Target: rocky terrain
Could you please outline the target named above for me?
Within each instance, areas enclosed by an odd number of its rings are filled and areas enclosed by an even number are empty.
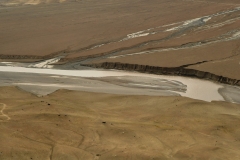
[[[0,87],[0,94],[0,159],[5,160],[33,159],[34,160],[87,159],[102,160],[133,159],[141,160],[158,159],[180,160],[191,159],[214,159],[235,160],[239,160],[240,138],[239,140],[240,128],[240,105],[223,102],[206,102],[180,97],[161,97],[139,96],[127,96],[60,90],[47,96],[41,97],[37,97],[29,93],[20,90],[15,87]]]

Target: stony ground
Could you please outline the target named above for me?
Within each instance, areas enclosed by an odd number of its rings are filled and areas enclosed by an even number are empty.
[[[214,102],[210,103],[179,97],[160,97],[138,96],[124,96],[60,90],[50,95],[40,98],[18,89],[14,87],[1,87],[0,98],[1,115],[0,128],[0,159],[4,160],[35,159],[33,160],[66,159],[101,159],[105,160],[122,159],[169,159],[173,160],[198,159],[211,159],[238,160],[240,156],[239,152],[240,144],[240,112],[239,105],[222,102]]]

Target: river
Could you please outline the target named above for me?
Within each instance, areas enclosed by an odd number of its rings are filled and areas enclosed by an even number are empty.
[[[174,96],[182,96],[205,101],[228,101],[234,103],[240,103],[239,96],[240,98],[240,88],[238,87],[221,84],[210,81],[193,78],[176,76],[155,75],[142,73],[111,70],[102,70],[98,69],[84,70],[64,70],[56,69],[34,68],[30,68],[14,66],[0,66],[0,86],[14,85],[38,95],[44,95],[49,94],[58,89],[65,89],[86,91],[108,93],[115,94],[138,95]]]

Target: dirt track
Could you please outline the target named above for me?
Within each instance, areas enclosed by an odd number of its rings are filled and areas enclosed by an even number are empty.
[[[1,121],[5,121],[3,120],[1,120],[1,116],[2,117],[8,118],[5,120],[10,120],[11,118],[7,115],[3,113],[4,109],[6,108],[6,104],[2,103],[0,103],[2,106],[2,108],[0,112],[1,112],[0,118]]]

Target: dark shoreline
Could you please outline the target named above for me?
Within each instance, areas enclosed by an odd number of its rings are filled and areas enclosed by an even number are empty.
[[[189,77],[193,77],[201,79],[212,80],[212,81],[231,85],[240,86],[240,80],[236,79],[234,79],[222,76],[207,72],[197,70],[193,69],[190,69],[182,67],[161,67],[145,65],[131,64],[122,63],[108,62],[103,62],[105,63],[89,64],[81,64],[84,66],[96,68],[113,69],[129,71],[135,71],[143,73],[155,74],[160,75],[172,75]]]

